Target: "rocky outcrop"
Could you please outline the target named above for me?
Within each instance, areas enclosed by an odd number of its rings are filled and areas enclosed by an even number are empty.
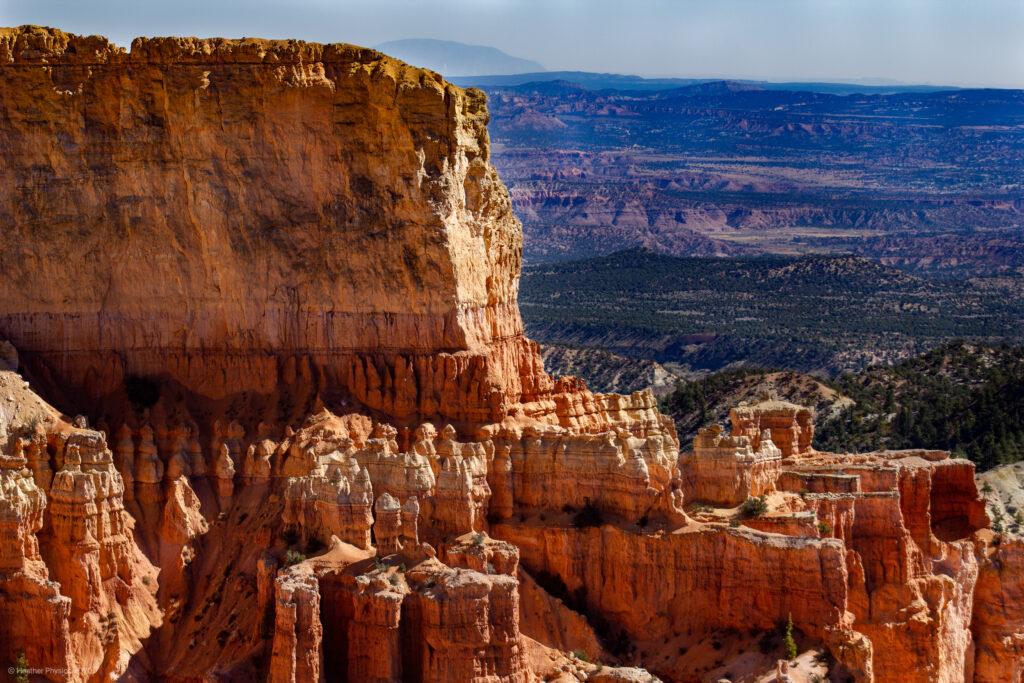
[[[1006,599],[992,595],[995,562],[978,554],[974,546],[987,524],[983,503],[973,483],[973,465],[937,451],[904,451],[851,455],[798,453],[783,461],[787,475],[765,483],[767,514],[748,520],[734,510],[698,515],[698,520],[668,533],[673,527],[638,533],[612,523],[589,529],[558,528],[538,523],[497,525],[492,533],[518,547],[527,570],[557,577],[575,607],[608,623],[619,647],[658,653],[666,648],[652,634],[681,638],[682,629],[707,633],[719,629],[770,629],[790,616],[799,631],[824,643],[849,676],[862,680],[960,681],[985,678],[998,650],[1013,658],[1017,621],[1012,617],[1004,621],[983,604]],[[702,472],[690,456],[679,459],[684,487],[693,486],[694,495],[709,500],[720,485],[713,470]],[[695,445],[708,456],[728,438],[725,455],[741,463],[734,450],[751,455],[748,435],[723,437],[720,430],[708,430]],[[656,665],[654,670],[672,679],[687,679],[690,669]],[[718,503],[722,507],[735,506],[738,496]],[[884,660],[871,653],[884,643]],[[799,595],[799,605],[787,602],[788,595]],[[976,647],[983,637],[988,655]],[[622,589],[608,591],[612,578]],[[772,447],[767,433],[759,445]],[[685,596],[678,603],[665,596]]]
[[[320,568],[325,628],[336,634],[331,650],[325,652],[326,675],[329,680],[352,681],[418,681],[523,682],[530,680],[519,629],[517,580],[505,574],[487,574],[465,569],[452,569],[430,558],[408,568],[387,562],[375,565],[355,564],[343,569],[337,566]]]
[[[49,572],[40,555],[37,534],[42,528],[46,497],[44,492],[36,485],[26,467],[27,461],[22,457],[0,455],[0,643],[4,643],[0,654],[13,663],[15,653],[24,651],[27,662],[45,662],[64,667],[75,663],[69,623],[72,602],[69,597],[60,594],[60,586],[49,580]]]
[[[282,573],[275,581],[275,591],[273,647],[268,680],[274,683],[300,683],[322,681],[323,637],[320,616],[320,598],[318,582],[313,574],[298,570],[290,570]]]
[[[518,575],[520,583],[520,626],[524,635],[564,652],[583,652],[591,661],[611,661],[615,658],[609,654],[585,616],[566,605],[563,600],[550,594],[535,581],[528,573],[520,571]]]
[[[720,425],[712,425],[707,429],[701,429],[694,441],[694,449],[690,457],[684,457],[681,464],[689,475],[685,480],[689,484],[684,490],[689,497],[725,507],[732,507],[740,504],[750,497],[758,497],[774,490],[781,470],[781,450],[774,445],[767,431],[758,436],[756,451],[752,445],[751,438],[745,434],[729,436],[723,434]]]
[[[545,571],[561,577],[570,592],[583,588],[587,605],[604,616],[616,630],[623,629],[636,640],[676,633],[685,628],[708,631],[719,628],[770,629],[792,612],[794,623],[806,631],[822,633],[826,626],[844,623],[847,600],[845,549],[836,539],[794,538],[712,526],[664,535],[634,534],[612,526],[584,530],[503,525],[495,528],[495,535],[519,547],[523,565],[534,572]],[[614,579],[616,590],[599,590]]]
[[[979,683],[993,683],[997,681],[1010,681],[1017,683],[1024,680],[1024,594],[1024,543],[1021,538],[984,537],[980,544],[981,559],[974,599],[972,630],[974,634],[976,653],[973,665],[974,680]]]
[[[304,477],[291,478],[285,490],[285,508],[283,521],[309,536],[328,539],[333,535],[362,548],[369,547],[372,518],[370,511],[372,492],[369,476],[354,463],[350,461],[347,473],[343,472],[343,465],[339,464],[329,470],[326,466]]]
[[[812,452],[811,444],[814,430],[813,421],[813,412],[808,408],[783,401],[773,400],[766,397],[762,401],[753,405],[742,405],[730,411],[730,419],[732,423],[732,436],[746,436],[755,450],[759,450],[761,438],[769,436],[773,444],[779,448],[784,458]]]
[[[123,673],[129,657],[141,649],[142,642],[161,621],[151,584],[157,572],[135,542],[132,531],[135,522],[124,509],[122,483],[102,433],[70,425],[56,419],[54,411],[22,388],[18,402],[19,410],[40,411],[30,417],[35,427],[4,426],[0,447],[0,657],[13,663],[20,652],[31,668],[53,670],[46,675],[73,682]],[[14,378],[8,373],[2,373],[6,384]]]
[[[404,506],[389,494],[385,493],[377,499],[375,506],[375,520],[373,529],[377,546],[385,554],[397,553],[405,549],[415,549],[419,544],[417,527],[419,514],[419,506],[415,497],[411,497]]]

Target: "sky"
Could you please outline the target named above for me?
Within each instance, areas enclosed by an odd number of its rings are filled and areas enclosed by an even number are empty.
[[[1024,88],[1024,0],[317,0],[0,0],[0,25],[41,24],[83,34],[99,34],[127,47],[135,36],[186,35],[236,37],[295,38],[320,42],[345,42],[368,46],[405,38],[433,38],[496,47],[515,56],[536,60],[551,70],[577,70],[658,76],[743,78],[779,81],[886,79],[907,83]]]

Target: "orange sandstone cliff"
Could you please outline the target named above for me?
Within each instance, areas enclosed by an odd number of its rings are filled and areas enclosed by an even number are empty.
[[[0,658],[51,680],[498,681],[810,681],[1021,681],[1024,615],[1019,608],[1024,559],[1017,540],[990,532],[970,464],[933,451],[827,455],[811,450],[812,415],[778,400],[734,410],[732,431],[709,427],[686,455],[651,393],[593,394],[580,380],[547,376],[536,345],[525,338],[516,302],[522,237],[504,187],[490,164],[484,95],[364,48],[293,41],[137,39],[128,52],[97,38],[25,26],[0,30],[0,340],[0,436]],[[791,617],[801,654],[789,665],[778,628]]]

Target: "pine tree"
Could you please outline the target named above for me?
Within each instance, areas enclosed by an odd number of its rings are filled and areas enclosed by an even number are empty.
[[[798,649],[792,634],[793,628],[792,616],[790,612],[788,619],[783,640],[785,648],[787,659],[792,660],[796,658],[798,654]]]

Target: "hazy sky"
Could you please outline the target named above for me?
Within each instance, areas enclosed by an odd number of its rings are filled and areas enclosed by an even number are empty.
[[[44,24],[79,33],[99,33],[126,47],[134,36],[170,35],[288,37],[324,42],[348,42],[368,46],[403,38],[436,38],[497,47],[511,54],[538,61],[548,68],[657,75],[802,80],[885,78],[907,82],[1024,88],[1024,0],[381,0],[371,1],[323,0],[0,0],[0,25]]]

